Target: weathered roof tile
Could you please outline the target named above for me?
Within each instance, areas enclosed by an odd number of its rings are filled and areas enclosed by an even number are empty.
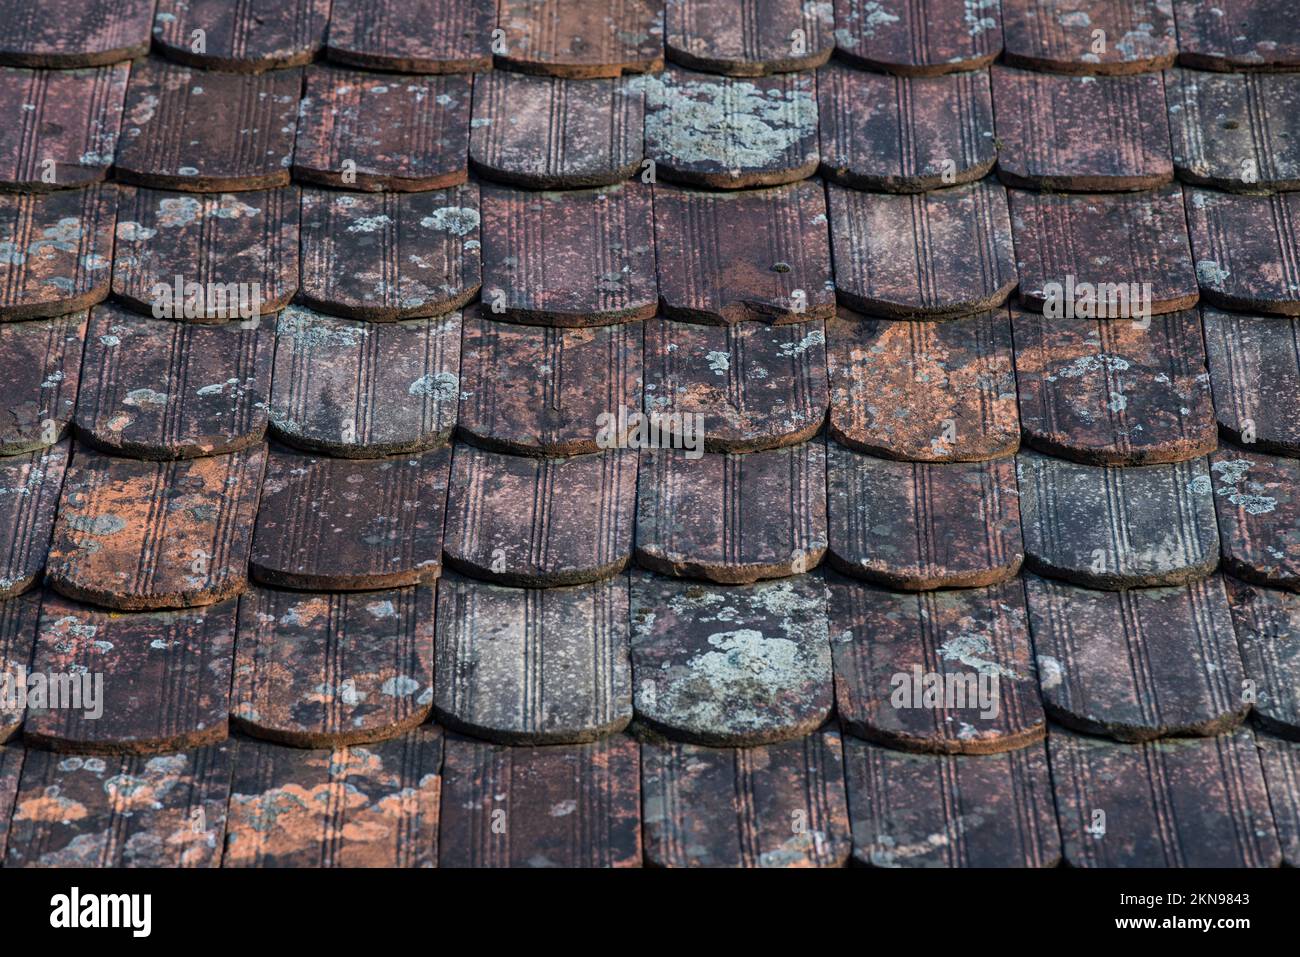
[[[1136,74],[1171,67],[1178,52],[1172,0],[1002,0],[1002,21],[1006,62],[1023,68],[1073,74]]]
[[[1243,195],[1186,187],[1186,206],[1198,280],[1203,298],[1217,307],[1300,316],[1300,195],[1288,193],[1268,195]]]
[[[1254,718],[1261,727],[1290,738],[1300,739],[1300,596],[1274,589],[1244,583],[1226,576],[1224,581],[1234,623],[1245,676],[1251,684]]]
[[[408,73],[426,74],[478,72],[492,67],[492,34],[496,24],[496,0],[333,0],[328,33],[325,40],[325,53],[331,60],[352,66]]]
[[[755,76],[813,68],[826,62],[834,47],[833,22],[831,3],[808,3],[797,0],[665,0],[665,47],[668,58],[689,68],[738,76]]]
[[[1186,66],[1206,70],[1234,71],[1239,70],[1295,70],[1300,68],[1300,24],[1292,15],[1294,11],[1287,0],[1180,0],[1176,7],[1180,49],[1179,62]]]
[[[1300,592],[1300,460],[1262,454],[1226,446],[1211,457],[1210,468],[1225,570],[1238,577],[1259,584]]]
[[[1219,427],[1230,438],[1258,451],[1300,456],[1300,320],[1229,313],[1203,306],[1204,334]]]
[[[66,441],[27,453],[0,458],[0,599],[23,592],[35,583],[46,563],[56,518],[59,490],[64,480],[70,444]]]
[[[72,418],[78,392],[87,314],[80,312],[47,320],[0,324],[0,366],[7,371],[0,383],[0,455],[12,455],[47,447],[63,437]]]
[[[987,65],[1001,52],[1003,41],[1000,9],[997,0],[834,0],[835,33],[838,55],[859,67],[906,75],[930,75],[978,69]]]
[[[96,66],[115,63],[144,55],[149,49],[154,0],[82,0],[50,6],[43,0],[13,0],[0,27],[0,63],[19,66],[64,68]]]
[[[611,3],[593,4],[583,0],[500,0],[498,25],[502,33],[503,49],[496,53],[496,65],[504,69],[527,73],[564,77],[595,78],[656,71],[663,67],[663,9],[657,0],[617,0]]]
[[[320,49],[330,16],[331,0],[246,0],[238,4],[226,0],[158,0],[152,35],[161,53],[173,60],[200,68],[245,73],[307,64]]]
[[[29,666],[35,642],[42,595],[41,591],[33,591],[21,596],[0,601],[0,682],[13,680]],[[25,702],[7,693],[0,696],[0,743],[16,734],[25,716]],[[4,773],[7,758],[0,753],[0,853],[3,853],[3,838],[5,814],[12,803],[12,792],[5,794]]]

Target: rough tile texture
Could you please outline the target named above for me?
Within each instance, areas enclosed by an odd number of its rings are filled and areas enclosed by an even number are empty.
[[[496,22],[496,3],[492,0],[333,0],[325,46],[326,55],[334,61],[359,67],[422,74],[481,72],[492,67],[491,41]]]
[[[1294,868],[1300,859],[1300,745],[1294,742],[1281,741],[1260,733],[1256,740],[1264,773],[1284,863]]]
[[[1226,576],[1224,581],[1235,627],[1245,675],[1252,684],[1253,714],[1259,725],[1274,733],[1300,741],[1300,597],[1283,591],[1244,583]]]
[[[1190,187],[1186,188],[1186,206],[1199,286],[1205,301],[1224,308],[1300,316],[1300,201],[1293,194],[1257,195],[1235,195]]]
[[[85,0],[52,8],[43,0],[14,0],[0,29],[0,63],[19,66],[69,68],[109,64],[141,56],[148,52],[154,0]]]
[[[28,453],[0,458],[0,598],[6,598],[24,591],[36,582],[45,566],[55,520],[60,486],[63,482],[69,454],[69,443],[64,442]]]
[[[1002,21],[1006,62],[1023,68],[1073,74],[1141,74],[1171,66],[1178,52],[1172,0],[1002,0]]]
[[[665,0],[665,47],[668,58],[689,68],[738,76],[752,76],[807,69],[826,63],[834,46],[832,5],[828,2],[809,3],[795,0]]]
[[[905,75],[930,75],[979,69],[991,62],[1002,49],[1002,27],[998,0],[834,0],[834,17],[837,54],[858,67]]]
[[[87,316],[83,311],[50,320],[0,324],[0,367],[7,371],[0,383],[0,455],[11,455],[43,448],[56,442],[65,434],[75,407],[79,383]]]
[[[663,9],[656,0],[622,0],[596,5],[582,0],[500,0],[497,26],[503,33],[504,49],[495,49],[497,66],[512,71],[553,76],[586,78],[613,77],[625,73],[655,72],[663,67]]]
[[[308,63],[320,48],[330,16],[331,0],[248,0],[235,4],[225,0],[158,0],[154,21],[153,35],[161,52],[170,59],[203,69],[239,72],[256,72]],[[202,44],[193,36],[196,30],[202,30]]]
[[[1203,70],[1294,70],[1300,67],[1300,27],[1287,0],[1178,0],[1177,15],[1181,64]]]
[[[1225,435],[1253,450],[1296,456],[1300,451],[1300,320],[1226,313],[1206,306],[1202,310],[1206,348],[1219,427]]]
[[[1211,474],[1225,570],[1242,579],[1263,585],[1300,591],[1300,460],[1257,454],[1226,446],[1211,458]]]
[[[25,595],[0,602],[0,680],[14,681],[17,675],[29,666],[35,641],[42,596],[41,591],[34,591]],[[14,696],[0,697],[0,742],[7,740],[17,733],[26,712],[25,703]],[[4,772],[0,770],[0,808],[4,808],[6,801],[12,802],[12,792],[7,794],[3,783]],[[0,823],[0,852],[3,852],[3,824]],[[6,759],[0,755],[0,769],[7,765]],[[0,810],[0,822],[5,820],[7,810]]]

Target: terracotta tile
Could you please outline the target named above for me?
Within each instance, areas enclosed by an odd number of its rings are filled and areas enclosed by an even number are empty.
[[[1141,741],[1165,736],[1214,735],[1238,726],[1250,707],[1243,694],[1243,670],[1222,579],[1218,575],[1182,586],[1109,592],[1089,589],[1027,575],[1025,583],[1043,701],[1050,717],[1072,728],[1125,741]]]
[[[250,324],[196,325],[143,317],[108,304],[92,310],[85,348],[86,375],[82,380],[75,419],[79,440],[108,452],[135,458],[159,459],[188,458],[237,451],[262,440],[267,424],[267,400],[270,393],[274,336],[270,328],[246,328]]]
[[[672,67],[663,73],[634,81],[645,91],[645,154],[654,164],[657,177],[702,187],[729,189],[796,182],[810,176],[818,167],[818,111],[815,74],[807,72],[747,79],[711,76]]]
[[[1008,185],[1027,188],[1102,191],[1147,189],[1172,181],[1174,171],[1170,151],[1170,133],[1162,77],[1158,74],[1091,77],[1033,72],[995,65],[991,71],[992,91],[997,104],[998,178]]]
[[[657,0],[620,0],[605,4],[593,4],[580,0],[500,0],[498,26],[503,32],[504,51],[496,51],[496,66],[512,71],[563,77],[588,78],[613,77],[621,74],[657,71],[663,67],[663,9]]]
[[[461,372],[458,435],[476,444],[497,451],[521,455],[567,455],[596,452],[603,422],[620,438],[626,434],[618,425],[640,409],[642,398],[642,324],[631,323],[575,329],[539,328],[493,321],[477,306],[465,314],[461,351]]]
[[[753,319],[775,322],[800,322],[832,316],[834,309],[834,285],[827,234],[825,197],[820,183],[806,181],[775,188],[735,193],[705,193],[658,186],[655,191],[655,231],[660,291],[666,317],[705,323],[730,323]]]
[[[1012,310],[1021,421],[1026,444],[1049,454],[1086,463],[1108,465],[1142,465],[1184,460],[1207,454],[1217,446],[1217,433],[1198,315],[1194,309],[1151,318],[1146,329],[1135,322],[1056,318]]]
[[[1054,299],[1057,308],[1082,318],[1092,304],[1092,318],[1135,318],[1146,308],[1154,315],[1189,308],[1199,300],[1181,188],[1172,185],[1151,191],[1109,194],[1054,194],[1008,190],[1020,285],[1020,303],[1039,312]],[[1126,242],[1118,249],[1115,236],[1126,236]],[[1089,302],[1089,291],[1099,302]],[[1079,286],[1093,284],[1090,291]]]
[[[1055,730],[1048,739],[1065,860],[1072,867],[1277,867],[1282,859],[1254,737],[1247,729],[1215,738],[1121,745]]]
[[[1283,591],[1244,583],[1226,576],[1225,583],[1245,675],[1252,685],[1253,713],[1258,725],[1287,738],[1300,739],[1300,597]]]
[[[738,76],[759,76],[814,68],[827,62],[834,46],[834,18],[830,2],[810,3],[795,0],[665,0],[665,45],[667,58],[692,69]]]
[[[1269,798],[1285,865],[1295,867],[1300,860],[1300,743],[1279,740],[1260,733],[1256,738]]]
[[[29,665],[36,638],[36,631],[42,596],[41,592],[35,591],[25,595],[0,602],[0,682],[14,683]],[[0,743],[17,733],[25,714],[25,704],[7,696],[0,696]],[[4,775],[5,758],[0,752],[0,853],[3,853],[3,818],[12,800],[12,792],[5,794]]]
[[[1289,74],[1210,74],[1196,70],[1174,69],[1164,73],[1174,165],[1182,181],[1235,191],[1270,189],[1300,190],[1300,76]]]
[[[384,743],[325,750],[302,750],[248,740],[238,741],[222,867],[434,867],[437,860],[443,736],[440,728],[426,726]]]
[[[485,186],[482,190],[483,228],[483,275],[482,302],[493,318],[529,324],[572,327],[604,324],[651,317],[657,308],[651,190],[638,184],[621,184],[592,190],[541,193]]]
[[[35,70],[0,68],[0,178],[0,189],[39,192],[85,185],[103,180],[114,159],[130,65],[125,63],[86,70]]]
[[[58,316],[82,310],[104,299],[109,293],[117,196],[113,186],[92,185],[84,189],[22,195],[0,193],[0,291],[0,322]]]
[[[218,866],[225,829],[233,750],[229,745],[218,745],[190,751],[156,756],[74,756],[30,750],[27,754],[9,836],[5,867],[86,867],[209,868]]]
[[[1003,48],[999,4],[994,0],[834,0],[835,33],[838,55],[859,67],[906,75],[931,75],[979,69],[991,62]]]
[[[1023,561],[1014,459],[1010,457],[975,463],[913,463],[877,458],[829,443],[827,454],[827,490],[830,564],[842,572],[901,590],[986,586],[1013,577]]]
[[[845,743],[847,789],[854,841],[853,856],[857,862],[878,867],[911,868],[1053,867],[1061,861],[1060,839],[1054,816],[1052,786],[1046,752],[1042,744],[994,755],[912,755],[847,737]]]
[[[994,144],[993,102],[987,74],[981,70],[938,77],[902,77],[868,72],[831,63],[817,72],[820,125],[820,174],[847,187],[894,192],[917,192],[978,180],[992,169],[997,156]]]
[[[590,744],[533,748],[502,746],[448,734],[445,759],[439,865],[443,867],[637,867],[642,864],[639,748],[634,740],[619,734]]]
[[[236,595],[244,588],[252,527],[266,455],[265,445],[225,455],[170,462],[150,462],[115,458],[80,448],[65,476],[46,580],[66,596],[122,610],[139,610],[211,604]]]
[[[828,640],[825,589],[820,575],[739,587],[693,584],[637,572],[632,578],[631,604],[633,677],[637,720],[656,732],[691,743],[722,747],[749,747],[797,738],[812,733],[828,719],[833,704],[832,661]]]
[[[291,306],[279,315],[276,332],[275,370],[270,397],[270,425],[276,436],[296,446],[348,458],[368,458],[421,451],[447,442],[454,428],[459,388],[460,314],[380,324],[331,317]]]
[[[480,288],[479,192],[477,184],[468,183],[446,189],[419,193],[383,193],[376,195],[305,189],[302,200],[302,285],[297,300],[315,309],[347,317],[378,322],[445,313],[463,307]]]
[[[188,65],[213,70],[254,73],[276,68],[305,65],[320,50],[330,15],[330,0],[258,0],[237,4],[222,0],[158,0],[154,21],[153,35],[160,51],[169,58]],[[204,30],[202,48],[196,51],[195,29]]]
[[[48,320],[0,324],[0,366],[7,372],[0,382],[0,455],[13,455],[46,447],[62,437],[71,421],[78,390],[87,317],[85,311]]]
[[[1027,568],[1094,588],[1112,589],[1175,585],[1202,578],[1217,566],[1219,538],[1213,515],[1213,497],[1207,460],[1195,459],[1176,463],[1118,468],[1075,463],[1025,450],[1017,456],[1021,513]]]
[[[0,63],[23,66],[69,68],[110,64],[144,55],[149,49],[154,0],[79,0],[51,5],[44,0],[13,0],[7,11],[8,15],[0,26]]]
[[[1208,303],[1225,308],[1300,316],[1300,198],[1288,193],[1269,195],[1236,195],[1189,187],[1185,188],[1188,222],[1201,294]]]
[[[570,588],[525,589],[500,587],[448,574],[439,581],[435,710],[439,722],[450,728],[503,744],[528,745],[585,743],[624,729],[632,718],[632,686],[629,653],[628,582],[624,576]]]
[[[93,702],[84,687],[74,687],[74,707],[40,709],[30,702],[23,737],[30,746],[82,754],[161,754],[225,741],[230,703],[231,665],[234,653],[236,603],[233,599],[201,609],[123,614],[97,609],[51,594],[43,602],[31,667],[32,673],[48,676],[52,682],[66,676],[87,675],[95,684]]]
[[[70,444],[65,441],[33,452],[0,458],[0,595],[2,599],[24,592],[35,583],[46,564],[58,502],[59,490],[64,480]]]
[[[0,855],[5,854],[14,802],[18,791],[20,776],[26,753],[21,744],[6,746],[0,745]]]
[[[150,58],[134,63],[114,170],[118,181],[149,187],[191,191],[248,190],[288,185],[293,152],[301,77],[300,69],[272,71],[255,76],[201,71]]]
[[[937,591],[924,594],[900,594],[833,575],[828,582],[829,627],[834,665],[837,712],[846,732],[902,750],[941,753],[985,754],[1017,749],[1045,737],[1046,725],[1038,690],[1021,584],[1017,579],[987,588]]]
[[[1242,579],[1263,585],[1300,592],[1300,460],[1253,453],[1235,447],[1225,446],[1212,456],[1210,468],[1225,570]]]
[[[307,70],[293,165],[294,179],[337,188],[361,190],[426,191],[466,182],[471,106],[471,80],[465,76],[393,76],[315,65]]]
[[[433,699],[434,635],[434,589],[428,585],[378,592],[311,594],[252,587],[241,596],[230,711],[232,724],[249,734],[296,747],[334,747],[388,739],[425,722]]]
[[[848,859],[851,846],[840,734],[828,730],[787,742],[749,749],[718,749],[668,742],[642,744],[644,823],[647,863],[657,867],[748,868],[842,867]]]
[[[1286,0],[1180,0],[1176,6],[1180,48],[1179,61],[1182,65],[1205,70],[1294,70],[1300,67],[1300,24],[1292,15],[1294,10]]]
[[[643,454],[638,485],[636,558],[640,565],[665,575],[696,578],[727,584],[741,584],[802,573],[818,565],[826,551],[826,447],[820,439],[800,445],[747,454],[705,453],[701,458],[682,450],[659,450]]]
[[[1255,450],[1295,456],[1300,454],[1300,319],[1285,319],[1222,312],[1207,306],[1202,308],[1205,340],[1219,427],[1227,436]]]
[[[485,178],[533,189],[547,189],[602,186],[625,180],[642,170],[645,90],[639,81],[624,77],[581,81],[501,72],[483,74],[475,80],[469,159],[472,168]]]
[[[350,591],[398,587],[434,581],[441,570],[444,517],[451,453],[450,448],[386,459],[348,460],[319,457],[276,447],[269,456],[249,570],[259,582],[290,588]]]
[[[1011,331],[1005,310],[998,310],[938,323],[871,318],[840,310],[840,315],[827,321],[827,359],[830,388],[829,435],[843,446],[888,458],[918,461],[977,461],[1009,454],[1019,447],[1019,435]]]
[[[778,326],[750,323],[719,327],[655,319],[646,325],[646,414],[683,417],[673,428],[674,435],[683,433],[684,416],[702,416],[704,449],[711,452],[754,451],[805,442],[819,432],[825,418],[828,398],[824,324],[821,320]]]
[[[537,458],[503,454],[458,444],[453,463],[445,548],[448,564],[472,576],[507,585],[538,587],[579,584],[606,578],[624,569],[630,559],[638,456],[633,450],[618,450],[571,458]]]
[[[1073,74],[1138,74],[1171,67],[1178,51],[1171,0],[1002,0],[1004,51],[1004,62],[1028,69]]]
[[[290,301],[299,285],[299,192],[298,187],[203,195],[129,187],[121,189],[114,255],[113,294],[134,309],[158,316],[194,322],[217,322],[280,310]],[[185,288],[193,282],[200,289]]]
[[[827,186],[837,299],[854,310],[899,318],[948,318],[992,309],[1006,301],[1018,280],[1004,188],[989,179],[978,183],[920,194],[902,195],[862,192],[833,185]]]
[[[333,0],[328,33],[325,42],[325,54],[334,61],[360,67],[410,73],[429,74],[489,71],[492,65],[491,34],[496,25],[496,3],[492,0]]]

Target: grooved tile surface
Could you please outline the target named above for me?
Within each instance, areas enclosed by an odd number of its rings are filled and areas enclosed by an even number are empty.
[[[1204,70],[1236,71],[1243,70],[1295,70],[1300,67],[1300,25],[1288,0],[1178,0],[1177,17],[1181,65]]]
[[[1275,589],[1247,584],[1226,576],[1224,581],[1235,627],[1245,676],[1252,683],[1253,715],[1259,726],[1291,739],[1300,740],[1300,596]]]
[[[665,0],[665,48],[668,59],[694,69],[737,76],[753,76],[807,69],[826,63],[834,46],[834,22],[832,5],[828,2],[807,3],[802,0]]]
[[[595,4],[582,0],[500,0],[497,25],[502,32],[502,47],[493,50],[498,68],[525,73],[578,78],[614,77],[624,73],[656,72],[663,67],[663,8],[658,0],[615,0]]]
[[[95,66],[115,63],[144,55],[149,49],[154,0],[84,0],[51,8],[44,0],[13,0],[0,27],[0,63],[20,66],[65,68]]]
[[[1300,457],[1300,320],[1225,312],[1207,306],[1202,309],[1205,342],[1219,427],[1230,438],[1256,450]]]
[[[307,64],[320,49],[330,16],[331,0],[243,0],[235,4],[226,0],[158,0],[154,21],[153,35],[160,51],[169,58],[195,67],[245,73]],[[201,40],[195,37],[195,31],[202,31]]]
[[[87,319],[86,313],[80,312],[48,320],[0,324],[0,365],[7,373],[0,381],[0,455],[12,455],[45,447],[54,443],[65,434],[76,404]]]
[[[325,48],[326,55],[334,61],[364,68],[423,74],[478,72],[489,70],[492,65],[491,45],[497,6],[494,0],[333,0]]]
[[[1129,74],[1144,73],[1172,66],[1178,52],[1172,0],[1002,0],[1002,21],[1006,63],[1029,69],[1072,74]]]
[[[29,667],[36,638],[36,632],[42,597],[40,590],[0,602],[0,682],[12,682]],[[26,702],[18,699],[17,695],[7,694],[0,696],[0,743],[17,733],[26,712]],[[4,820],[12,801],[12,793],[6,794],[4,784],[5,757],[0,753],[0,852],[3,851]],[[21,754],[20,744],[16,753]]]
[[[1239,578],[1269,586],[1300,592],[1300,460],[1260,454],[1225,445],[1209,460],[1225,570]]]
[[[857,67],[905,75],[929,75],[979,69],[987,65],[1001,52],[1003,43],[1001,17],[998,0],[833,0],[837,54]]]
[[[1186,206],[1198,281],[1205,301],[1222,308],[1300,316],[1300,201],[1293,194],[1237,195],[1190,187],[1186,189]]]
[[[59,500],[59,491],[64,479],[70,443],[62,442],[31,452],[0,458],[0,598],[6,598],[24,591],[35,583],[46,563]]]
[[[1300,859],[1300,769],[1300,745],[1294,742],[1279,740],[1260,733],[1256,739],[1277,831],[1284,864],[1293,868]]]

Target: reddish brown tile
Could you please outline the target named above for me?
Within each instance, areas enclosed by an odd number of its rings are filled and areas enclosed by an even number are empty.
[[[2,599],[21,593],[35,584],[47,562],[60,488],[64,480],[70,442],[62,442],[33,452],[0,458],[0,595]]]
[[[478,72],[492,69],[491,41],[496,22],[496,0],[333,0],[325,51],[330,60],[354,66],[408,73],[428,74]]]
[[[1086,463],[1106,465],[1142,465],[1185,460],[1212,452],[1218,441],[1198,314],[1194,309],[1151,318],[1146,329],[1134,322],[1055,318],[1014,310],[1013,317],[1020,413],[1026,444],[1049,454]]]
[[[683,425],[691,420],[702,424],[704,450],[711,452],[754,451],[806,442],[820,430],[827,408],[827,379],[824,324],[819,320],[782,326],[748,323],[719,327],[655,319],[646,325],[646,415],[663,417],[674,435],[685,435]]]
[[[321,48],[330,14],[330,0],[255,0],[234,4],[226,0],[158,0],[154,21],[153,35],[160,51],[169,58],[188,65],[207,69],[251,73],[308,63]]]
[[[573,327],[605,324],[653,316],[657,302],[651,190],[638,184],[623,184],[591,190],[540,193],[485,186],[482,191],[483,225],[483,309],[494,318],[529,324]]]
[[[737,587],[685,583],[638,572],[632,576],[631,604],[633,676],[637,722],[677,740],[717,747],[748,747],[802,737],[820,727],[830,715],[833,699],[831,652],[828,644],[825,590],[820,576],[800,576],[790,580]]]
[[[219,865],[226,820],[232,764],[232,746],[217,745],[196,750],[157,756],[75,756],[31,750],[27,754],[9,836],[5,867],[86,867],[211,868]]]
[[[92,185],[84,189],[32,195],[0,194],[0,322],[59,316],[85,309],[105,298],[109,293],[117,196],[113,186]]]
[[[25,703],[10,693],[21,675],[25,678],[35,644],[38,619],[42,598],[40,590],[22,596],[0,601],[0,686],[5,686],[5,693],[0,696],[0,743],[17,733],[25,715]],[[0,853],[3,853],[6,801],[12,802],[12,792],[6,794],[4,783],[5,758],[0,754]]]
[[[602,432],[621,440],[636,423],[628,417],[640,410],[642,395],[642,328],[640,322],[575,329],[539,328],[492,321],[476,306],[465,315],[461,352],[461,372],[458,435],[476,444],[497,451],[521,455],[557,456],[596,452]]]
[[[500,0],[498,26],[502,33],[502,49],[495,48],[497,66],[510,71],[564,77],[587,78],[612,77],[625,73],[655,72],[663,67],[663,10],[657,0],[619,0],[601,5],[578,0]]]
[[[1121,745],[1060,731],[1048,736],[1059,823],[1066,862],[1075,867],[1277,867],[1282,860],[1263,774],[1253,735],[1247,729],[1209,739]]]
[[[44,0],[14,0],[8,6],[6,19],[0,24],[0,63],[23,66],[60,68],[98,66],[142,56],[149,51],[151,21],[155,0],[80,0],[50,4]]]
[[[841,310],[840,315],[827,321],[827,358],[830,386],[828,434],[843,446],[887,458],[917,461],[979,461],[1012,453],[1020,445],[1011,328],[1003,309],[943,322],[922,322],[871,318]]]
[[[1215,576],[1183,586],[1110,592],[1082,588],[1029,575],[1025,583],[1043,701],[1050,717],[1069,727],[1126,741],[1141,741],[1166,736],[1221,734],[1239,724],[1251,706],[1243,694],[1243,670],[1222,578]]]
[[[729,189],[790,183],[809,177],[818,167],[816,77],[810,72],[742,80],[673,69],[634,81],[645,93],[645,152],[661,178],[702,187]]]
[[[827,62],[834,46],[834,19],[830,2],[810,3],[795,0],[665,0],[665,45],[667,58],[692,69],[738,76],[754,76],[811,69]]]
[[[445,443],[454,429],[459,389],[460,314],[379,324],[331,317],[293,306],[280,313],[276,330],[275,369],[270,396],[271,430],[285,442],[311,450],[348,458],[368,458],[421,451]]]
[[[78,390],[87,313],[81,312],[49,320],[0,324],[0,367],[7,371],[0,383],[0,455],[13,455],[46,447],[63,437],[71,421]]]
[[[1224,308],[1300,316],[1300,195],[1286,193],[1270,195],[1237,195],[1190,187],[1185,190],[1189,228],[1200,289],[1205,301]]]
[[[0,173],[0,189],[39,192],[85,185],[103,180],[114,159],[130,65],[125,63],[88,70],[32,70],[0,68]]]
[[[817,73],[820,126],[820,173],[832,181],[858,189],[897,192],[917,192],[978,180],[992,169],[997,156],[994,144],[993,101],[986,72],[974,71],[939,77],[898,77],[830,64]]]
[[[853,855],[856,862],[878,867],[1053,867],[1061,862],[1061,846],[1054,814],[1052,784],[1046,752],[1042,744],[994,755],[968,756],[906,754],[846,736],[845,755],[848,799],[854,839]]]
[[[1091,587],[1106,589],[1176,585],[1203,578],[1217,566],[1219,539],[1213,514],[1213,497],[1207,461],[1199,458],[1175,463],[1117,468],[1075,463],[1023,450],[1017,457],[1021,515],[1027,566],[1035,571]]]
[[[639,867],[642,861],[640,771],[639,748],[633,739],[619,734],[590,744],[531,748],[502,746],[448,734],[443,775],[445,783],[441,822],[439,864],[443,867]]]
[[[115,306],[101,304],[92,311],[85,347],[86,377],[82,380],[75,419],[79,439],[104,451],[135,458],[158,459],[188,458],[236,451],[261,441],[265,434],[275,340],[270,328],[245,328],[249,324],[196,325],[142,317]]]
[[[72,706],[39,708],[30,700],[23,738],[30,746],[83,754],[159,754],[221,742],[227,737],[227,718],[230,707],[231,664],[234,652],[236,602],[232,600],[195,610],[124,614],[96,609],[50,594],[43,600],[31,672],[49,677],[50,682],[72,680]],[[94,692],[76,682],[77,675],[89,677]]]
[[[834,0],[835,34],[838,54],[858,67],[906,75],[930,75],[979,69],[991,62],[1003,48],[999,4],[994,0]]]
[[[982,463],[915,463],[876,458],[830,443],[827,452],[827,491],[830,564],[841,572],[903,590],[985,586],[1013,577],[1023,561],[1014,460],[1010,456]]]
[[[625,728],[632,718],[632,686],[629,647],[628,581],[624,576],[572,588],[511,589],[447,574],[438,584],[437,680],[434,707],[439,722],[458,731],[505,744],[574,744],[592,741]]]
[[[445,548],[448,564],[468,574],[509,586],[540,587],[581,584],[612,576],[625,568],[630,558],[636,493],[637,453],[621,450],[564,459],[507,455],[458,444],[453,465]]]
[[[996,182],[988,181],[920,194],[900,195],[862,192],[833,185],[827,186],[837,299],[854,310],[897,318],[947,318],[988,310],[1004,303],[1018,282],[1005,191]]]
[[[688,744],[647,742],[642,745],[644,823],[647,864],[659,867],[746,867],[779,868],[844,866],[851,848],[840,734],[827,730],[788,742],[747,749],[713,749]]]
[[[997,104],[998,178],[1008,185],[1027,188],[1102,191],[1147,189],[1172,181],[1174,171],[1170,151],[1170,133],[1162,79],[1159,74],[1090,77],[1033,72],[995,65],[991,70],[992,92]]]
[[[441,569],[444,517],[452,450],[443,448],[417,455],[365,460],[323,458],[276,447],[269,457],[250,561],[250,571],[260,582],[290,588],[351,591],[398,587],[434,581]]]
[[[1008,191],[1020,284],[1020,303],[1039,312],[1083,318],[1126,318],[1177,311],[1194,305],[1199,297],[1188,235],[1182,192],[1178,186],[1172,185],[1151,191],[1110,194],[1060,194]],[[1118,249],[1115,236],[1126,236],[1126,242]]]
[[[1211,478],[1214,488],[1224,569],[1239,578],[1259,584],[1300,592],[1300,460],[1253,453],[1226,446],[1211,456]]]
[[[852,734],[902,750],[941,753],[985,754],[1018,749],[1045,737],[1046,725],[1037,682],[1021,584],[1018,579],[987,588],[938,591],[924,594],[901,594],[835,576],[828,583],[829,628],[834,665],[837,710],[842,726]]]
[[[1293,16],[1294,10],[1287,0],[1178,0],[1177,17],[1181,64],[1203,70],[1237,71],[1244,70],[1294,70],[1300,67],[1300,23]]]
[[[118,181],[144,186],[192,191],[251,190],[287,185],[294,151],[301,73],[298,69],[272,71],[254,76],[195,70],[151,58],[134,63],[126,99],[123,126],[114,169]]]
[[[232,724],[251,735],[296,747],[336,747],[391,738],[426,721],[433,697],[434,642],[434,590],[428,585],[395,590],[358,593],[309,594],[252,587],[241,596],[230,711]]]
[[[436,867],[438,848],[439,807],[442,788],[443,735],[440,728],[426,726],[384,743],[327,750],[302,750],[249,740],[238,741],[230,797],[223,867]]]
[[[0,745],[0,855],[4,855],[7,845],[10,821],[13,811],[26,752],[20,744],[7,747]]]
[[[361,190],[426,191],[466,182],[471,106],[471,80],[465,76],[439,76],[403,77],[318,66],[307,69],[292,168],[296,180],[337,188]]]
[[[195,322],[212,322],[278,311],[289,302],[299,285],[299,192],[298,187],[203,195],[129,187],[120,190],[119,213],[115,234],[113,294],[136,310],[167,318]]]
[[[803,573],[819,564],[826,550],[826,447],[820,439],[799,445],[748,454],[694,453],[678,450],[658,450],[643,454],[638,486],[636,558],[639,564],[664,575],[699,578],[728,585]]]
[[[547,189],[602,186],[625,180],[642,170],[645,89],[637,79],[617,78],[578,81],[552,77],[537,77],[497,71],[475,79],[469,162],[477,173],[492,180],[534,189]]]
[[[1244,583],[1226,576],[1224,581],[1234,624],[1245,676],[1248,681],[1254,717],[1260,726],[1282,736],[1300,740],[1300,597],[1283,591]]]
[[[753,319],[775,322],[799,322],[832,316],[834,309],[834,286],[827,235],[825,197],[820,183],[804,181],[777,188],[736,193],[705,193],[658,186],[655,191],[655,232],[660,291],[664,312],[670,318],[709,323],[730,323]]]
[[[1234,191],[1252,191],[1265,189],[1300,190],[1300,77],[1293,74],[1214,74],[1176,68],[1164,74],[1174,165],[1182,181]]]
[[[1300,743],[1279,740],[1264,734],[1257,734],[1256,740],[1267,786],[1268,796],[1281,846],[1284,866],[1295,867],[1300,861]]]
[[[1028,69],[1073,74],[1129,74],[1144,73],[1172,66],[1178,51],[1171,0],[1002,0],[1004,62]]]
[[[1203,306],[1204,333],[1219,427],[1228,437],[1254,450],[1294,456],[1300,455],[1300,320],[1233,314]]]

